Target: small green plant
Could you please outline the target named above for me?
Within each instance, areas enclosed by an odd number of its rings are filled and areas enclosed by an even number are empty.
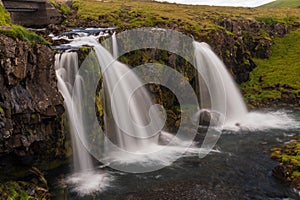
[[[72,13],[71,9],[70,8],[70,7],[65,4],[63,4],[60,6],[60,10],[61,10],[63,14],[67,15],[71,15]]]
[[[57,9],[61,11],[64,15],[71,15],[72,13],[72,11],[70,7],[64,3],[57,3],[56,1],[52,0],[48,1]]]

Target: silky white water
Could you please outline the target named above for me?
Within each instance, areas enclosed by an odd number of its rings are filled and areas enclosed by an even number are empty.
[[[55,67],[56,71],[58,88],[64,99],[64,106],[65,106],[70,129],[73,153],[74,174],[70,176],[64,181],[69,184],[73,184],[72,189],[81,195],[85,195],[97,191],[104,191],[109,185],[111,179],[109,174],[94,170],[95,166],[94,166],[90,155],[82,142],[86,139],[87,135],[84,130],[83,120],[81,117],[82,109],[81,99],[84,94],[82,87],[84,83],[81,77],[77,75],[78,67],[78,57],[76,52],[65,52],[61,54],[56,54],[55,61]],[[74,91],[76,91],[77,96],[73,96]],[[76,88],[72,87],[76,84]]]
[[[247,109],[242,96],[236,86],[231,76],[223,63],[218,57],[211,49],[206,43],[201,43],[194,41],[196,67],[201,76],[198,75],[199,79],[200,97],[201,109],[212,109],[217,112],[225,116],[224,120],[225,124],[235,124],[248,113]]]
[[[84,93],[81,88],[83,83],[81,77],[77,76],[78,66],[78,57],[76,52],[66,52],[62,54],[56,54],[56,73],[58,81],[58,88],[64,99],[64,103],[68,117],[68,120],[70,124],[70,127],[73,150],[74,168],[75,172],[85,171],[93,169],[92,161],[90,155],[82,144],[77,134],[81,134],[81,138],[83,139],[87,136],[82,132],[82,119],[75,120],[74,115],[80,116],[81,110],[81,104],[79,103],[82,93]],[[73,89],[77,89],[78,98],[72,98]],[[77,88],[72,88],[76,81],[78,86]],[[72,105],[78,105],[75,107]]]

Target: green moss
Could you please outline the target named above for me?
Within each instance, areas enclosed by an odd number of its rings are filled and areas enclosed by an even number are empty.
[[[274,25],[279,22],[276,18],[270,17],[266,17],[268,16],[264,17],[255,17],[256,20],[260,22],[262,22],[266,24],[271,26]]]
[[[81,47],[79,50],[79,52],[83,53],[85,56],[91,51],[91,48],[89,47]]]
[[[287,35],[283,38],[278,37],[274,39],[274,44],[272,47],[272,56],[268,59],[253,59],[258,66],[250,73],[250,81],[246,83],[242,84],[241,89],[245,95],[245,98],[249,101],[261,101],[269,99],[280,99],[283,93],[292,94],[297,94],[300,90],[300,81],[299,77],[300,71],[300,61],[299,57],[300,53],[300,29],[293,31]]]
[[[9,181],[2,184],[0,184],[0,198],[3,199],[11,200],[18,199],[23,200],[36,199],[35,197],[31,196],[28,194],[27,193],[20,183],[18,182]]]
[[[9,14],[0,4],[0,26],[10,26],[11,24],[11,19]]]
[[[50,0],[49,2],[57,9],[61,11],[64,15],[71,15],[72,13],[72,11],[70,7],[64,3],[60,2],[61,3],[58,3],[54,0]]]
[[[0,105],[0,113],[4,113],[4,111],[2,107]]]
[[[32,44],[36,43],[47,44],[49,43],[41,37],[36,34],[36,33],[29,31],[23,27],[18,25],[12,25],[10,29],[6,29],[2,30],[0,28],[0,34],[4,34],[5,35],[13,38],[17,38],[21,40],[26,41]]]
[[[293,172],[292,176],[295,177],[300,177],[300,172],[298,171],[293,171]]]
[[[44,39],[33,32],[29,31],[23,27],[18,25],[13,25],[11,22],[11,20],[8,12],[0,5],[0,26],[6,26],[3,28],[0,27],[0,33],[13,38],[17,38],[21,40],[26,41],[32,44],[37,43],[48,44]]]
[[[70,7],[65,4],[62,4],[60,8],[60,10],[61,10],[63,14],[68,15],[72,14],[72,12],[70,8]]]
[[[281,148],[275,148],[271,149],[272,153],[271,158],[276,160],[279,161],[281,168],[279,169],[283,169],[284,175],[285,173],[284,177],[286,180],[294,183],[295,187],[299,189],[300,187],[298,180],[300,176],[300,170],[299,172],[300,162],[300,142],[299,138],[296,138],[297,140],[291,142],[283,145]]]

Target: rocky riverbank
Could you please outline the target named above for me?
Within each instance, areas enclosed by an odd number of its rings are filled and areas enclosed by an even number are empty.
[[[300,169],[299,171],[300,163],[300,141],[299,136],[294,138],[291,142],[285,144],[281,147],[274,148],[270,151],[272,151],[271,158],[277,160],[280,164],[274,168],[272,172],[275,177],[284,182],[290,183],[293,187],[299,190],[300,190]]]

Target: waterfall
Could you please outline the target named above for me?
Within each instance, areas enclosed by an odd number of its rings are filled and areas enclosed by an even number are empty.
[[[75,52],[66,52],[55,54],[55,65],[58,87],[58,88],[64,99],[64,104],[66,111],[70,129],[73,153],[74,173],[65,179],[66,183],[70,184],[71,190],[76,192],[82,196],[96,192],[103,191],[110,187],[110,183],[113,179],[109,173],[98,170],[96,172],[90,153],[87,151],[86,146],[89,135],[86,130],[86,121],[84,113],[85,108],[81,100],[87,95],[84,89],[86,83],[85,82],[78,72],[79,68],[78,63],[78,54]]]
[[[235,124],[240,120],[246,116],[248,112],[246,106],[244,102],[241,94],[236,86],[234,81],[221,60],[218,57],[211,49],[208,44],[194,41],[195,57],[196,65],[197,69],[200,74],[199,78],[200,100],[200,104],[202,109],[213,109],[213,112],[217,112],[225,115],[224,118],[225,125],[230,124],[230,125]]]
[[[118,47],[116,36],[116,32],[114,32],[112,36],[112,47],[113,51],[111,52],[113,52],[113,56],[115,59],[118,58],[118,52],[119,54]]]
[[[94,41],[94,49],[100,65],[103,79],[105,102],[105,131],[107,136],[117,145],[124,150],[129,151],[138,151],[153,143],[157,144],[158,142],[159,133],[164,124],[163,120],[159,114],[157,107],[153,103],[146,89],[143,84],[136,75],[132,71],[129,67],[115,60],[113,56],[101,45]],[[116,55],[117,50],[116,45],[113,45],[114,55]],[[109,137],[112,132],[113,136]]]
[[[77,75],[78,67],[78,56],[76,52],[66,52],[61,54],[56,54],[55,65],[56,72],[58,84],[58,88],[64,99],[64,105],[66,109],[67,117],[70,125],[71,137],[72,144],[73,150],[74,170],[77,172],[85,171],[93,169],[91,157],[83,145],[80,139],[84,139],[86,136],[82,130],[83,128],[83,123],[80,117],[73,117],[76,116],[81,116],[82,108],[80,103],[80,99],[85,91],[82,91],[82,85],[84,85],[80,76]],[[77,97],[71,98],[74,90],[78,95]],[[77,87],[74,88],[75,82]],[[79,135],[81,136],[79,140]]]
[[[71,46],[78,46],[87,45],[92,46],[97,59],[103,77],[104,113],[104,125],[105,133],[110,142],[104,144],[110,147],[114,145],[126,151],[133,152],[139,152],[148,149],[144,148],[153,144],[158,144],[159,135],[161,130],[164,125],[164,120],[161,115],[159,107],[154,104],[146,88],[133,71],[127,66],[115,60],[111,53],[107,50],[92,37],[85,37],[72,41]],[[88,147],[87,139],[91,133],[86,129],[91,124],[86,120],[86,116],[83,99],[87,96],[95,96],[95,94],[86,94],[87,89],[86,86],[90,83],[85,83],[85,78],[78,73],[78,60],[76,52],[65,52],[57,56],[56,73],[57,73],[59,89],[65,100],[65,107],[68,113],[72,136],[74,155],[74,165],[77,170],[85,170],[92,167],[89,155],[84,147]],[[117,48],[116,39],[113,39],[113,54],[117,56]]]
[[[217,127],[209,127],[200,149],[198,143],[193,141],[193,137],[188,137],[196,132],[198,125],[181,128],[186,137],[182,137],[161,131],[165,123],[165,116],[160,107],[154,104],[142,80],[127,66],[117,60],[119,52],[115,32],[112,36],[112,43],[107,43],[111,52],[99,44],[97,36],[86,36],[74,38],[68,45],[74,49],[86,45],[94,48],[80,68],[78,64],[78,54],[68,50],[55,56],[55,66],[59,90],[64,98],[65,107],[70,127],[73,151],[75,173],[67,178],[67,184],[74,185],[74,190],[82,196],[105,190],[110,184],[113,179],[108,170],[102,171],[92,164],[92,156],[103,163],[102,167],[109,166],[115,169],[126,172],[150,172],[169,165],[184,154],[199,154],[200,159],[211,151],[218,152],[212,149],[216,143],[222,131],[219,127],[218,120],[234,128],[248,127],[253,128],[265,128],[273,127],[275,122],[280,127],[279,118],[272,115],[264,115],[257,113],[248,114],[245,104],[240,93],[221,60],[214,53],[206,43],[193,42],[195,65],[199,73],[198,80],[199,85],[200,115],[203,110],[210,115],[209,123],[216,123]],[[104,134],[100,131],[98,121],[93,119],[92,114],[95,110],[95,101],[97,94],[93,94],[100,88],[101,100],[104,116]],[[181,95],[188,96],[189,102],[188,106],[194,105],[191,110],[191,117],[198,109],[197,98],[192,89],[187,88],[185,93],[181,92]],[[268,119],[272,119],[270,124],[265,123]],[[264,123],[258,126],[257,120]],[[178,86],[179,81],[171,85]],[[191,99],[187,94],[194,94]],[[97,85],[100,79],[101,87]],[[87,70],[85,66],[91,66]],[[242,125],[236,126],[237,122]],[[173,74],[169,76],[174,78]],[[194,97],[195,101],[191,101]]]

